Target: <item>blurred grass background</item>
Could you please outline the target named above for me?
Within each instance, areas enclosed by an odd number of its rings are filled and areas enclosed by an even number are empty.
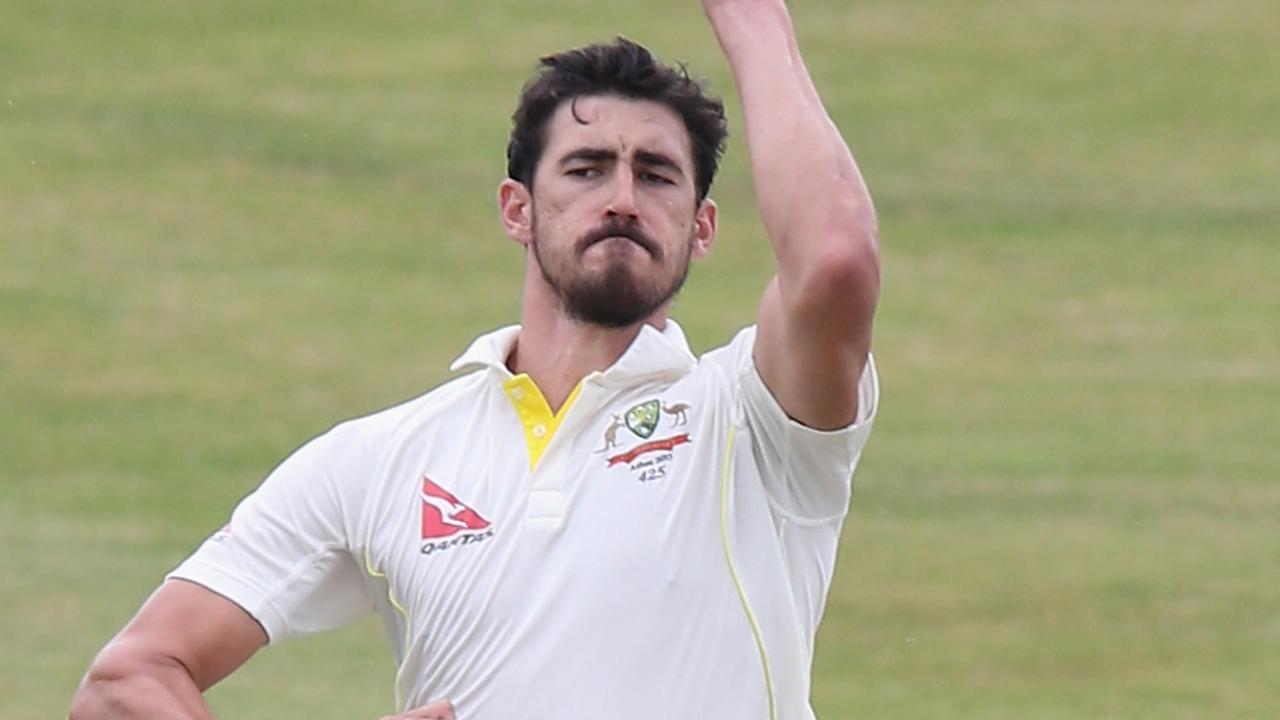
[[[883,224],[884,293],[875,342],[885,388],[882,415],[862,467],[817,653],[813,702],[821,718],[1264,718],[1280,716],[1280,89],[1280,14],[1272,0],[811,1],[793,8],[810,68],[871,183]],[[0,719],[58,717],[90,659],[154,587],[290,449],[340,419],[385,406],[435,385],[471,336],[516,317],[521,254],[503,237],[493,209],[511,107],[537,55],[623,33],[690,64],[732,100],[732,83],[696,2],[549,2],[72,2],[11,0],[0,6],[0,569]],[[375,718],[391,709],[391,664],[377,625],[366,621],[349,630],[268,650],[209,696],[225,718]],[[735,137],[714,194],[722,207],[722,237],[711,259],[697,267],[676,311],[697,350],[712,348],[749,320],[769,267],[734,109]]]

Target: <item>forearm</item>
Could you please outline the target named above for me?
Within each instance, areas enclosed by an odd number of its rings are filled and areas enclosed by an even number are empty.
[[[782,0],[707,0],[704,7],[730,64],[743,107],[748,147],[760,213],[778,260],[784,290],[789,277],[837,257],[855,270],[859,264],[875,265],[875,216],[869,195],[846,143],[826,112],[800,54],[790,17]]]
[[[178,662],[150,661],[111,656],[109,647],[93,664],[77,691],[72,703],[69,720],[137,720],[159,718],[170,720],[214,720],[202,694],[186,669]]]

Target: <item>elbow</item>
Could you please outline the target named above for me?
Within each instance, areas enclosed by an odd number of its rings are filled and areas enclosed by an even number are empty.
[[[99,720],[105,718],[128,717],[128,700],[134,693],[131,687],[133,673],[127,665],[119,662],[109,651],[95,659],[73,696],[69,713],[69,720]]]
[[[112,678],[102,677],[94,666],[84,678],[73,696],[68,716],[69,720],[98,720],[111,717],[116,714],[111,708],[119,708],[122,692],[118,686],[123,680],[118,677]]]
[[[880,289],[880,262],[873,235],[870,241],[840,237],[826,244],[793,288],[794,297],[807,307],[820,312],[842,309],[872,313],[878,300]]]
[[[165,703],[157,701],[168,696],[160,679],[152,674],[153,669],[146,662],[117,651],[110,645],[93,662],[72,698],[68,716],[70,720],[103,720],[155,716],[157,707],[163,707]],[[167,718],[189,717],[182,713],[167,713]]]
[[[806,286],[821,297],[832,300],[843,299],[874,303],[879,294],[880,270],[878,223],[868,198],[850,197],[832,207],[821,223],[815,245],[817,250],[806,274],[807,278]]]
[[[818,272],[826,284],[845,289],[855,287],[878,294],[880,279],[880,261],[878,249],[874,234],[870,234],[869,239],[855,238],[832,242],[822,258]]]
[[[97,720],[110,717],[106,709],[105,699],[97,695],[95,690],[90,686],[81,686],[73,697],[67,720]]]

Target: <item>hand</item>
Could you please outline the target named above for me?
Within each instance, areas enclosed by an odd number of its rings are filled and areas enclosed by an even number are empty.
[[[456,720],[452,703],[448,700],[437,700],[404,713],[384,717],[380,720]]]

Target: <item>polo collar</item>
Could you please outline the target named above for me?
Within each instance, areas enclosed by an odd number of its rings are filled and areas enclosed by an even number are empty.
[[[689,348],[683,331],[674,320],[667,319],[665,329],[661,330],[647,324],[643,325],[633,342],[616,362],[600,374],[600,378],[607,383],[629,383],[646,379],[683,374],[695,364],[695,359]],[[520,325],[510,325],[479,336],[450,366],[451,372],[485,367],[498,371],[505,379],[512,376],[505,363],[518,339]]]

